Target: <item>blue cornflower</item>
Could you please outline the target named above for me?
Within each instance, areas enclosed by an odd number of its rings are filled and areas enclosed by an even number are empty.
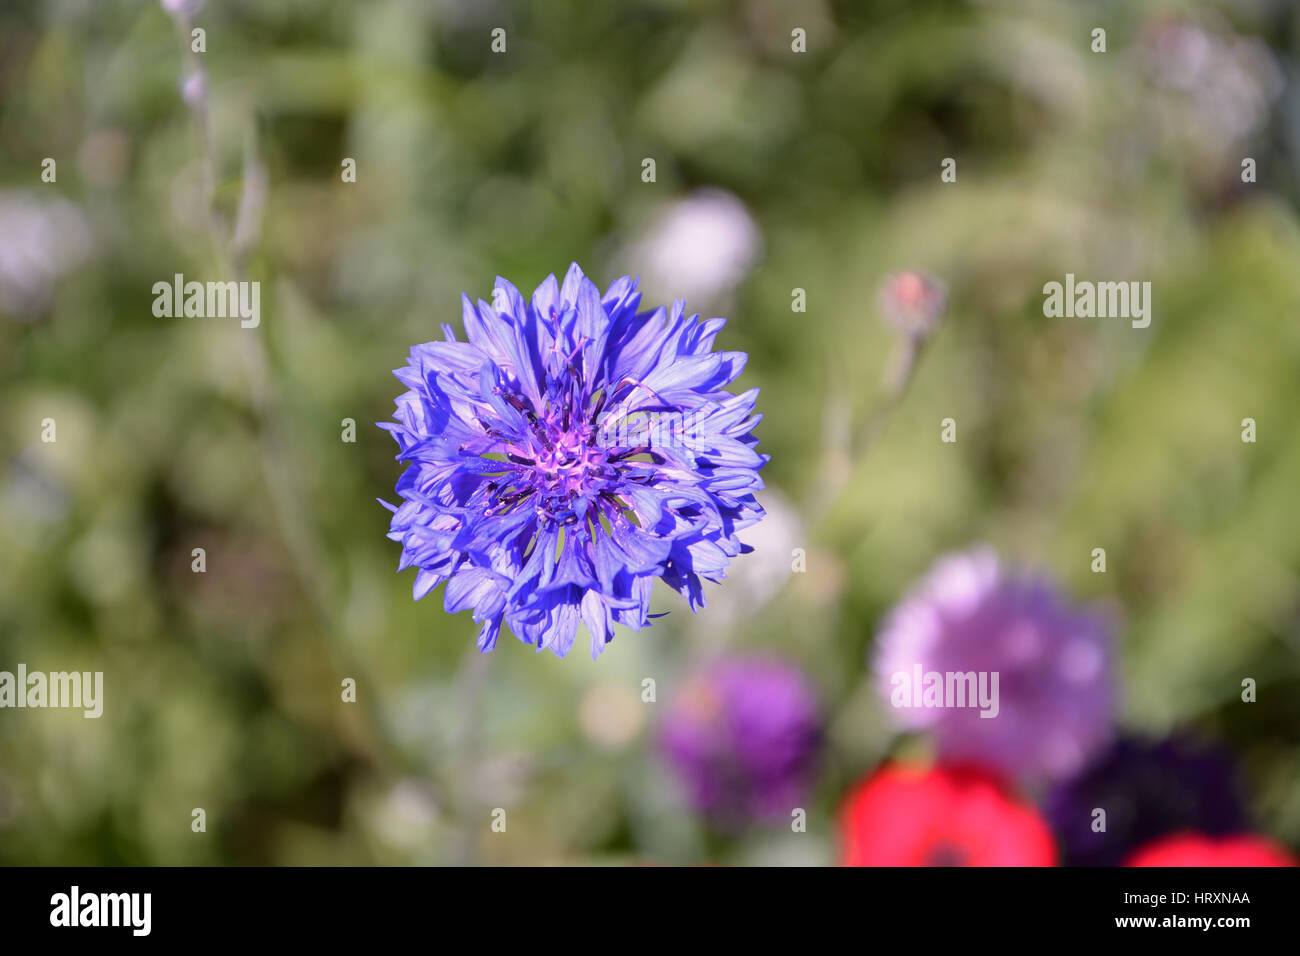
[[[752,494],[763,487],[757,473],[768,458],[755,452],[755,388],[736,396],[724,389],[744,369],[745,353],[713,351],[713,340],[726,320],[685,317],[683,303],[639,313],[635,279],[621,277],[603,295],[574,263],[561,284],[550,275],[527,302],[510,282],[497,278],[493,304],[462,297],[465,343],[444,323],[444,340],[417,345],[396,377],[410,389],[397,399],[396,424],[382,422],[399,444],[398,460],[411,463],[396,485],[400,508],[382,501],[393,513],[388,537],[404,546],[399,568],[418,567],[413,592],[417,600],[446,580],[444,607],[449,614],[472,608],[481,652],[494,648],[503,621],[522,641],[565,657],[582,620],[590,634],[594,658],[612,638],[615,622],[639,630],[650,623],[649,599],[656,577],[686,596],[693,611],[705,606],[701,580],[720,581],[731,557],[750,551],[735,535],[765,513]]]

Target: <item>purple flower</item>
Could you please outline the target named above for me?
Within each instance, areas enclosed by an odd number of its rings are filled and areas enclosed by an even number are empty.
[[[901,727],[932,732],[945,761],[976,761],[1015,776],[1063,777],[1077,770],[1111,737],[1113,704],[1110,674],[1110,632],[1106,617],[1094,611],[1073,609],[1048,580],[1007,574],[992,551],[983,549],[944,557],[888,616],[876,642],[874,669],[880,688]]]
[[[204,5],[205,0],[161,0],[162,7],[171,15],[181,17],[190,17]]]
[[[1233,765],[1222,752],[1184,740],[1168,740],[1157,743],[1119,740],[1075,778],[1055,786],[1046,797],[1045,813],[1061,840],[1064,862],[1069,865],[1118,866],[1133,850],[1155,838],[1184,831],[1195,831],[1217,837],[1241,831],[1247,821],[1235,786]],[[1094,830],[1097,809],[1105,810],[1105,831]]]
[[[778,659],[763,657],[722,659],[692,676],[672,702],[659,734],[659,747],[684,784],[691,804],[699,811],[724,824],[735,824],[758,818],[786,817],[806,797],[822,733],[817,697],[800,671]]]
[[[612,639],[615,622],[637,630],[649,624],[649,600],[656,577],[684,595],[694,611],[705,605],[701,580],[720,581],[731,558],[749,550],[735,535],[764,515],[751,492],[763,488],[757,472],[768,458],[755,452],[755,388],[736,396],[724,389],[745,366],[745,353],[713,351],[713,340],[726,320],[685,317],[682,303],[639,313],[635,280],[624,277],[603,294],[574,263],[561,285],[550,275],[526,302],[513,285],[498,277],[492,305],[463,298],[464,343],[444,324],[444,340],[415,346],[397,377],[410,389],[397,399],[396,424],[383,423],[399,443],[399,460],[411,462],[395,488],[404,502],[394,512],[388,537],[403,544],[399,570],[416,566],[415,599],[446,580],[444,607],[450,613],[472,608],[482,652],[494,648],[503,620],[522,641],[565,657],[581,620],[590,633],[593,658]]]

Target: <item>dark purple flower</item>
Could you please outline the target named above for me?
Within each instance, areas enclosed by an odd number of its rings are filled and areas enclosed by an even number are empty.
[[[1045,812],[1060,840],[1066,865],[1118,866],[1132,851],[1158,837],[1190,830],[1216,837],[1240,831],[1247,823],[1234,780],[1234,766],[1223,752],[1184,740],[1173,739],[1154,743],[1120,740],[1074,779],[1058,784],[1047,795]],[[1094,829],[1097,809],[1105,810],[1105,832]]]
[[[721,581],[731,557],[749,550],[735,535],[764,515],[752,493],[763,487],[757,473],[768,458],[755,452],[755,388],[736,396],[724,388],[743,371],[746,354],[712,350],[725,319],[686,317],[682,302],[640,313],[635,280],[620,278],[603,295],[574,263],[561,285],[550,275],[526,302],[513,285],[498,277],[492,305],[463,298],[464,343],[444,324],[444,340],[417,345],[397,377],[410,389],[397,399],[396,424],[383,423],[399,443],[399,460],[411,462],[395,489],[404,502],[394,507],[389,536],[404,547],[398,570],[416,566],[415,599],[446,580],[444,607],[450,613],[472,608],[481,651],[494,648],[503,620],[522,641],[562,657],[571,649],[580,620],[590,633],[593,658],[612,639],[614,623],[638,629],[649,625],[649,600],[656,577],[684,595],[694,611],[705,605],[701,580]]]
[[[821,722],[816,694],[798,669],[780,660],[766,657],[725,658],[692,675],[671,703],[659,735],[659,747],[682,780],[691,805],[722,824],[738,824],[753,819],[785,817],[806,797],[821,737]]]
[[[1109,740],[1112,732],[1113,694],[1110,671],[1110,629],[1105,615],[1072,606],[1055,586],[1045,578],[1008,573],[990,549],[944,556],[888,616],[875,644],[875,678],[897,724],[904,729],[929,731],[935,738],[943,761],[980,763],[1012,776],[1061,778],[1075,772]]]

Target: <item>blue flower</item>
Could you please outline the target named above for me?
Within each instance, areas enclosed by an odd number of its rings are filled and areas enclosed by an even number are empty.
[[[402,505],[383,503],[393,514],[388,538],[403,544],[399,569],[418,567],[413,593],[417,601],[445,580],[444,607],[449,614],[472,608],[481,652],[494,648],[503,622],[524,642],[565,657],[582,621],[590,634],[594,658],[612,638],[616,622],[637,630],[649,625],[650,594],[657,577],[684,595],[695,612],[705,605],[701,580],[722,580],[730,558],[750,550],[735,535],[764,516],[752,493],[763,487],[757,473],[768,457],[755,452],[755,389],[734,396],[724,388],[743,371],[746,354],[712,350],[725,319],[686,317],[682,302],[640,313],[635,281],[624,276],[603,294],[574,263],[561,285],[552,274],[527,302],[510,282],[497,278],[493,304],[462,297],[466,343],[444,324],[444,340],[417,345],[396,377],[410,389],[397,399],[396,423],[381,423],[399,443],[398,460],[411,463],[395,486]]]

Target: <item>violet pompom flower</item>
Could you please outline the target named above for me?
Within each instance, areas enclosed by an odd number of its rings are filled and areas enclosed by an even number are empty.
[[[932,732],[944,761],[980,763],[1013,776],[1059,778],[1075,772],[1111,738],[1114,697],[1110,672],[1110,624],[1105,614],[1070,606],[1056,587],[1044,579],[1008,574],[990,549],[942,557],[913,591],[890,613],[876,641],[874,671],[881,691],[900,727]]]
[[[503,622],[524,642],[565,657],[582,621],[590,634],[593,658],[612,638],[615,623],[639,630],[650,622],[649,601],[656,577],[684,595],[694,611],[705,605],[701,580],[721,581],[731,557],[750,551],[735,535],[764,516],[752,493],[763,487],[757,473],[768,459],[755,451],[755,388],[736,396],[724,388],[743,371],[746,354],[712,350],[725,319],[685,316],[683,302],[639,313],[635,280],[619,278],[603,295],[574,262],[561,285],[550,275],[527,302],[510,282],[497,278],[493,304],[463,297],[464,342],[444,323],[444,340],[414,346],[407,366],[393,373],[410,389],[397,399],[396,424],[386,423],[409,466],[399,480],[388,537],[403,544],[399,570],[416,566],[415,599],[446,581],[445,611],[473,610],[481,652],[494,648]]]
[[[683,782],[691,806],[725,827],[758,819],[785,818],[807,796],[823,731],[817,696],[800,670],[780,660],[766,657],[721,659],[690,677],[671,703],[659,735],[659,748]]]
[[[162,7],[170,14],[177,17],[189,17],[196,13],[204,4],[206,0],[161,0]]]

